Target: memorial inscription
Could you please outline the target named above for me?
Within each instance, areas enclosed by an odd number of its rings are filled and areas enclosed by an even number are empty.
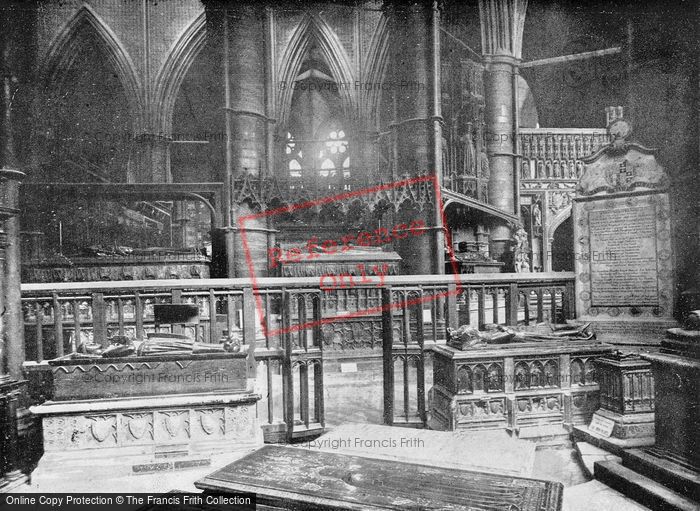
[[[590,266],[591,276],[590,287],[593,306],[655,306],[659,304],[658,295],[658,287],[655,208],[638,207],[634,208],[617,208],[589,211],[590,241]]]

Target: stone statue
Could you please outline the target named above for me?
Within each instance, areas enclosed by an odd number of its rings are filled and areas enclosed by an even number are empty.
[[[490,168],[487,154],[483,149],[480,154],[480,173],[479,177],[483,179],[488,179],[490,176]]]
[[[536,178],[539,179],[545,179],[545,174],[544,163],[542,160],[538,160],[537,163],[537,167]]]
[[[476,153],[472,130],[472,123],[467,123],[467,128],[464,140],[464,174],[469,175],[476,175]]]
[[[540,227],[541,227],[542,223],[542,215],[541,210],[538,203],[533,204],[532,212],[533,222],[535,226]]]
[[[529,258],[528,255],[529,251],[528,234],[522,226],[519,226],[513,235],[513,239],[514,245],[513,249],[514,255],[514,266],[515,272],[521,273],[530,272]]]
[[[527,159],[523,159],[522,161],[521,172],[521,179],[530,179],[530,170],[529,163]]]

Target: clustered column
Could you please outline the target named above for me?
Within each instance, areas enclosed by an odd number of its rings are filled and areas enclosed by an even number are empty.
[[[434,200],[432,205],[422,210],[406,204],[397,216],[397,223],[424,222],[426,226],[424,235],[404,242],[399,241],[396,250],[403,257],[404,273],[415,274],[444,273],[444,228],[442,224],[442,204],[437,203],[437,190],[442,180],[442,167],[439,59],[439,11],[435,2],[425,0],[417,3],[397,2],[387,2],[386,6],[391,25],[391,53],[393,76],[391,80],[394,90],[396,118],[392,126],[396,143],[396,180],[428,174],[437,176],[437,186],[431,186]]]
[[[515,100],[517,69],[520,61],[523,30],[527,0],[480,0],[479,4],[482,36],[482,51],[486,68],[484,79],[487,151],[489,159],[490,174],[488,199],[490,204],[507,213],[519,215],[518,195],[516,171],[515,137],[517,132],[517,118]],[[496,221],[491,227],[490,248],[491,256],[502,261],[508,253],[511,236],[510,228],[504,223]]]
[[[249,250],[257,276],[266,275],[267,269],[266,253],[273,233],[266,218],[245,221],[244,227],[248,247],[244,246],[238,219],[255,212],[254,205],[246,203],[235,203],[233,195],[236,182],[246,176],[263,176],[267,174],[268,157],[267,153],[269,124],[271,120],[266,116],[266,96],[265,7],[259,3],[249,2],[230,4],[223,2],[207,2],[208,29],[212,43],[220,48],[221,68],[224,89],[223,106],[225,115],[226,143],[225,153],[226,162],[222,179],[225,184],[225,194],[222,214],[225,224],[222,230],[222,243],[226,253],[225,272],[228,277],[244,277],[250,275],[245,250]]]

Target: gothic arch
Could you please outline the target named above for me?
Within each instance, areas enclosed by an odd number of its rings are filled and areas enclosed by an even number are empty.
[[[549,239],[553,238],[554,233],[559,226],[567,219],[571,216],[572,209],[570,205],[558,212],[552,219],[549,223],[547,230],[547,235],[545,239],[549,240]]]
[[[170,135],[172,130],[172,121],[174,108],[182,83],[195,59],[206,44],[206,20],[205,13],[201,12],[184,30],[171,47],[166,60],[158,72],[154,86],[156,111],[155,116],[155,125],[159,133],[165,135]]]
[[[339,92],[347,120],[354,120],[357,103],[357,99],[354,89],[354,76],[350,60],[333,30],[318,16],[307,13],[295,31],[282,57],[279,73],[280,84],[288,85],[279,90],[276,103],[279,114],[279,126],[285,126],[288,120],[293,92],[292,86],[298,74],[311,42],[316,41],[327,63],[336,82],[346,86],[339,87]]]
[[[116,35],[88,4],[84,4],[66,24],[54,39],[39,67],[39,81],[44,91],[60,82],[65,70],[69,69],[79,52],[86,36],[93,35],[96,41],[100,46],[116,73],[124,89],[132,122],[134,132],[138,132],[143,124],[143,117],[144,107],[142,95],[142,84],[135,66],[124,46]]]
[[[389,24],[386,16],[382,13],[377,28],[372,37],[368,51],[366,73],[366,83],[371,85],[370,89],[363,93],[362,97],[365,110],[365,118],[372,121],[374,127],[379,127],[379,105],[382,93],[381,86],[384,82],[388,68],[389,58]]]

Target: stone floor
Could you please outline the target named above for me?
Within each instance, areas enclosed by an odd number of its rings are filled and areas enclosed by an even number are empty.
[[[427,430],[401,429],[399,434],[395,429],[381,425],[382,397],[382,381],[381,370],[364,371],[358,372],[334,372],[324,375],[325,401],[327,432],[322,438],[356,437],[382,440],[397,435],[408,438],[419,438],[423,444],[394,449],[375,449],[360,445],[354,453],[362,456],[381,457],[425,464],[443,465],[459,468],[517,474],[521,476],[560,481],[565,487],[563,508],[567,511],[591,510],[638,511],[647,509],[601,483],[591,479],[578,454],[571,444],[538,446],[534,441],[511,438],[506,432],[434,432]],[[65,478],[60,488],[37,487],[31,484],[22,490],[31,492],[68,491],[80,492],[97,491],[164,492],[174,489],[197,492],[193,482],[248,453],[240,452],[213,459],[211,466],[185,471],[137,475],[106,480],[91,478],[89,470],[80,476]],[[322,448],[315,444],[297,444],[295,448]]]

